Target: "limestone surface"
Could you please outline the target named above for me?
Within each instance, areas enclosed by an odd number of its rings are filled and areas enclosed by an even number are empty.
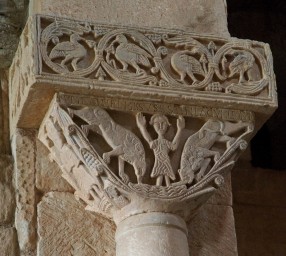
[[[235,227],[234,224],[234,219],[232,207],[219,205],[205,204],[199,211],[196,217],[190,223],[188,227],[189,231],[189,241],[190,251],[193,255],[206,256],[220,255],[221,256],[238,256]]]
[[[6,256],[13,256],[17,255],[18,250],[17,239],[16,230],[13,228],[4,228],[0,227],[0,251],[1,255]]]
[[[38,140],[36,142],[36,185],[37,189],[43,192],[55,191],[64,192],[72,192],[74,191],[70,185],[63,179],[61,175],[61,171],[58,165],[50,159],[48,150],[46,149],[42,143]]]
[[[0,154],[10,154],[10,150],[9,131],[9,98],[8,93],[9,95],[8,88],[8,74],[9,73],[4,70],[0,70]]]
[[[38,252],[38,256],[47,255],[55,256],[60,255],[89,256],[90,255],[115,256],[115,245],[114,238],[115,226],[112,222],[85,210],[81,204],[75,200],[73,195],[69,193],[54,192],[50,192],[43,197],[41,202],[38,205],[38,233],[39,237]]]
[[[0,19],[0,69],[9,68],[14,56],[17,46],[25,18],[25,11],[27,7],[27,1],[23,0],[7,0],[3,1],[0,1],[0,14],[1,12]]]
[[[34,255],[36,247],[36,232],[35,219],[36,215],[35,204],[36,200],[35,189],[35,130],[26,130],[18,129],[13,138],[12,147],[13,155],[15,162],[15,175],[16,197],[16,203],[15,224],[17,231],[20,250],[23,255]]]
[[[184,29],[192,32],[201,33],[214,34],[220,36],[229,36],[227,25],[226,3],[225,0],[179,0],[175,2],[167,0],[156,1],[152,0],[111,0],[107,1],[95,0],[87,0],[83,1],[69,0],[60,1],[54,0],[33,0],[31,6],[31,14],[36,13],[55,15],[65,17],[71,17],[77,19],[86,18],[86,20],[117,24],[141,26],[154,27],[164,27]]]
[[[4,155],[0,155],[0,225],[2,224],[6,224],[12,222],[14,214],[15,202],[15,197],[14,190],[12,186],[12,180],[13,170],[12,159],[10,156]]]
[[[149,255],[156,255],[156,243],[160,246],[160,256],[174,256],[176,247],[180,247],[182,255],[186,256],[189,244],[191,255],[206,256],[237,256],[230,179],[228,175],[226,188],[222,190],[198,212],[194,214],[224,182],[223,176],[233,167],[241,151],[245,149],[253,131],[258,129],[277,106],[272,57],[269,45],[255,41],[230,38],[227,30],[226,7],[225,0],[179,0],[175,3],[169,0],[81,0],[30,0],[30,14],[40,14],[30,18],[24,31],[10,73],[10,123],[15,164],[15,179],[17,207],[15,220],[21,255],[55,256],[62,255],[84,256],[91,255],[115,255],[114,224],[102,216],[115,220],[118,226],[131,216],[153,212],[170,213],[186,219],[195,217],[189,226],[189,243],[178,235],[183,229],[171,232],[168,225],[159,232],[158,226],[167,224],[159,217],[156,230],[149,226],[143,228],[142,237],[136,229],[124,233],[125,240],[118,255],[125,255],[124,243],[130,245],[132,255],[136,255],[132,242],[136,242],[143,255],[145,246],[153,242]],[[20,130],[16,128],[40,128],[39,139],[48,147],[49,152],[35,139],[36,131]],[[62,180],[59,169],[73,188]],[[176,239],[171,239],[175,232]],[[56,162],[50,163],[49,158]]]

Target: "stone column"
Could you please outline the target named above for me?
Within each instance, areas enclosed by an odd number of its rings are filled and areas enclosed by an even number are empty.
[[[95,0],[91,4],[78,6],[78,1],[59,2],[55,1],[38,1],[31,4],[31,14],[39,14],[31,16],[24,30],[17,53],[10,71],[10,110],[11,134],[15,133],[17,127],[39,129],[38,138],[50,153],[49,158],[59,166],[63,176],[74,189],[75,198],[84,203],[85,209],[115,221],[118,226],[116,235],[117,245],[117,255],[188,255],[186,222],[192,220],[198,211],[224,183],[225,177],[231,169],[255,132],[275,109],[277,104],[271,52],[268,45],[260,42],[230,38],[227,32],[225,18],[223,23],[216,23],[218,17],[226,17],[224,1],[182,1],[177,4],[181,7],[175,10],[169,1],[161,1],[160,6],[139,1],[140,12],[136,12],[130,1],[108,1],[106,5],[97,5]],[[192,22],[182,19],[181,10],[188,18],[195,7],[199,11]],[[51,198],[50,193],[39,206],[41,214]],[[81,12],[69,13],[67,6],[81,10]],[[114,14],[114,10],[123,11],[120,16]],[[43,228],[39,228],[41,236],[46,235]],[[30,61],[26,62],[26,56],[33,56]],[[98,20],[90,21],[97,14]],[[204,30],[200,29],[200,24],[204,24]],[[51,13],[58,16],[46,16]],[[80,20],[83,14],[86,20]]]
[[[142,256],[148,255],[149,256],[167,256],[171,255],[182,256],[189,256],[189,252],[187,234],[188,230],[184,220],[176,215],[172,214],[155,212],[151,213],[144,213],[130,217],[117,224],[117,229],[115,238],[116,242],[116,256],[131,256],[135,255]]]

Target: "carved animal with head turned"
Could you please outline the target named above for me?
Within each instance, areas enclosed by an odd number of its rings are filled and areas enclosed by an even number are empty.
[[[183,83],[187,75],[188,76],[192,79],[193,83],[196,83],[198,81],[194,74],[199,74],[197,75],[205,76],[205,73],[200,62],[190,55],[193,52],[186,50],[184,51],[180,51],[174,54],[171,59],[171,64],[173,68],[180,76],[180,81]]]
[[[185,181],[185,183],[192,183],[194,179],[199,180],[203,177],[211,160],[211,157],[214,157],[214,160],[218,160],[219,156],[220,156],[219,152],[214,151],[209,149],[214,145],[214,143],[219,141],[228,143],[234,139],[224,134],[224,124],[222,121],[214,120],[208,120],[202,127],[199,131],[189,137],[185,144],[182,155],[179,173],[182,181]]]
[[[57,43],[50,53],[49,58],[52,60],[59,58],[64,58],[61,62],[61,66],[66,69],[67,67],[65,66],[68,61],[71,61],[72,66],[75,71],[79,69],[78,68],[77,63],[85,57],[87,53],[87,51],[83,45],[78,42],[81,40],[85,41],[88,45],[89,47],[93,47],[94,45],[92,41],[84,39],[77,34],[75,33],[70,36],[70,42],[63,42],[59,43],[57,38],[56,43]]]
[[[129,178],[124,172],[124,163],[125,161],[129,163],[134,167],[137,178],[138,183],[142,183],[142,179],[145,173],[146,168],[145,155],[144,147],[138,137],[131,132],[120,125],[114,122],[114,121],[105,110],[99,107],[92,108],[88,107],[78,110],[68,109],[71,116],[75,115],[79,117],[83,120],[89,124],[81,126],[87,135],[89,129],[101,135],[112,148],[113,150],[109,152],[103,154],[103,158],[106,163],[110,163],[110,157],[114,156],[118,156],[119,170],[119,174],[125,183],[129,182]]]
[[[127,38],[123,35],[122,34],[117,36],[113,43],[118,42],[119,44],[117,48],[116,47],[115,55],[116,59],[123,65],[123,71],[127,71],[129,65],[136,69],[136,73],[139,74],[143,72],[145,72],[138,66],[141,65],[147,67],[152,67],[148,58],[152,58],[152,57],[147,51],[140,47],[132,43],[128,43],[128,42]]]
[[[229,77],[232,78],[234,75],[239,74],[239,83],[242,83],[246,81],[245,74],[246,73],[248,77],[248,81],[252,80],[251,72],[250,72],[252,67],[253,67],[255,60],[254,56],[249,52],[246,51],[230,50],[224,54],[224,56],[228,55],[232,55],[235,57],[232,61],[229,66],[230,73]],[[224,60],[226,60],[226,57],[224,57]]]

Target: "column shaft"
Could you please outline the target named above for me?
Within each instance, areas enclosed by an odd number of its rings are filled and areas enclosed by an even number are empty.
[[[183,219],[173,214],[155,212],[153,213],[148,213],[132,216],[119,223],[116,233],[116,256],[175,256],[189,256],[189,253],[187,237],[187,228]]]

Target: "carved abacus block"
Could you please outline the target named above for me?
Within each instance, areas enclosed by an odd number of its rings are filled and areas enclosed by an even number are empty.
[[[192,34],[181,30],[175,30],[160,28],[152,29],[93,23],[84,21],[77,21],[63,18],[38,15],[30,18],[22,36],[19,48],[11,68],[10,94],[11,104],[11,127],[38,128],[56,91],[105,97],[109,96],[124,99],[147,99],[188,105],[191,100],[193,105],[202,107],[207,106],[219,107],[222,103],[229,108],[243,110],[251,110],[258,113],[259,119],[265,120],[265,115],[271,114],[277,106],[275,82],[271,52],[268,44],[247,40],[242,40],[235,38],[222,38]],[[26,56],[30,56],[28,62]]]

